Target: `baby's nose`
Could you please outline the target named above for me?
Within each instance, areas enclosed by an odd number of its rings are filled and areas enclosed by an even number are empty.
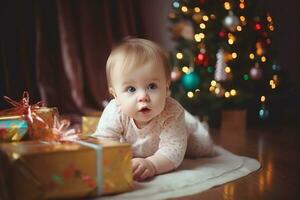
[[[138,102],[148,102],[150,99],[148,94],[146,93],[148,92],[142,91],[139,93],[138,100]]]

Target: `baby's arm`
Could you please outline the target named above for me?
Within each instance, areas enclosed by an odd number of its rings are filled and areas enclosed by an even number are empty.
[[[110,102],[105,108],[102,114],[97,127],[96,131],[91,135],[94,137],[102,139],[107,139],[111,140],[120,141],[122,140],[122,135],[123,129],[122,127],[120,113],[116,104],[115,100],[111,100]]]
[[[187,143],[187,134],[185,124],[184,115],[184,111],[177,113],[177,115],[171,117],[166,120],[164,124],[161,132],[160,137],[159,147],[155,154],[146,158],[141,161],[141,172],[137,171],[137,172],[133,171],[135,180],[143,180],[147,178],[151,177],[157,174],[165,173],[175,169],[180,165],[184,157],[186,149]],[[155,170],[155,174],[153,171],[153,166]],[[135,163],[133,160],[133,167]],[[137,166],[136,169],[140,169]]]
[[[172,170],[175,169],[175,166],[173,162],[172,162],[167,158],[165,156],[158,153],[154,155],[147,158],[145,159],[148,160],[154,165],[154,166],[156,170],[156,174],[161,174]]]

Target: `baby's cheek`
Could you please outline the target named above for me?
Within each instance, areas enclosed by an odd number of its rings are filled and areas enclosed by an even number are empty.
[[[133,105],[127,102],[127,103],[122,104],[121,108],[123,112],[124,113],[129,116],[132,117],[132,113],[133,114],[135,110]]]

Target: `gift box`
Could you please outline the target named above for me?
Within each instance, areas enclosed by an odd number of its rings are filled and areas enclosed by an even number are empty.
[[[11,116],[7,117],[0,117],[0,142],[5,142],[18,141],[22,139],[22,138],[26,133],[28,129],[28,125],[27,125],[26,121],[22,120],[20,116]]]
[[[55,127],[59,120],[59,116],[57,108],[50,108],[42,106],[42,102],[39,102],[33,105],[29,105],[29,93],[24,91],[23,98],[18,102],[13,100],[5,96],[4,99],[14,107],[12,108],[0,111],[0,118],[4,118],[17,117],[22,120],[26,121],[28,126],[28,130],[26,134],[23,138],[25,140],[55,140],[57,136],[52,133],[52,128]],[[11,128],[7,128],[6,132],[12,132]],[[8,141],[14,141],[12,140],[5,140]]]
[[[53,134],[52,129],[52,128],[56,127],[56,124],[59,123],[59,114],[57,108],[55,107],[50,108],[46,107],[40,107],[35,110],[35,116],[32,121],[32,122],[27,123],[29,124],[29,131],[28,136],[30,140],[55,140],[57,136]]]
[[[83,116],[81,117],[82,123],[82,134],[88,135],[93,133],[95,132],[100,118],[100,113],[99,116]]]
[[[131,148],[129,144],[115,142],[104,140],[89,139],[74,142],[60,143],[55,143],[36,141],[29,141],[14,143],[4,143],[0,144],[0,199],[6,200],[11,199],[21,199],[25,200],[38,199],[54,199],[77,198],[89,197],[98,195],[124,192],[132,189]]]

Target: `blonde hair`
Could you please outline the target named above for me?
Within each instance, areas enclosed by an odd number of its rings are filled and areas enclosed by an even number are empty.
[[[125,70],[130,70],[147,63],[152,62],[156,64],[162,65],[164,68],[166,79],[169,83],[170,79],[170,75],[171,71],[169,66],[168,59],[166,53],[160,46],[153,42],[149,40],[137,38],[130,38],[132,39],[127,39],[117,46],[112,50],[106,64],[106,71],[107,81],[109,89],[112,88],[112,84],[111,75],[112,71],[115,67],[119,67],[120,71]]]

